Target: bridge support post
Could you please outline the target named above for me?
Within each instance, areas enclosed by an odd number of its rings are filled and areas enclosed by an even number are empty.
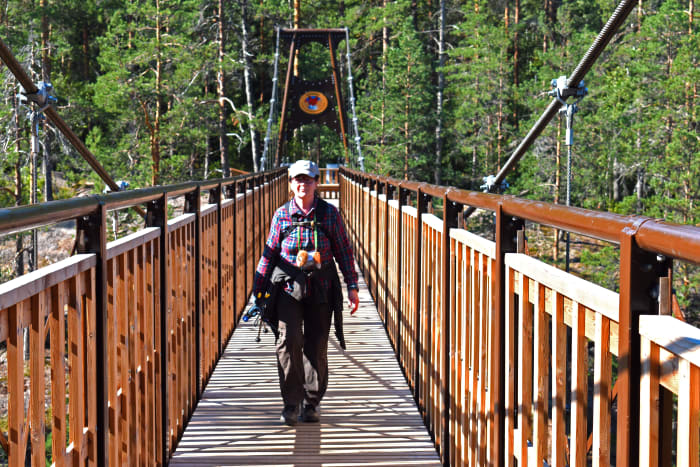
[[[170,284],[168,273],[168,228],[167,205],[167,193],[163,193],[161,197],[149,203],[147,209],[146,224],[150,227],[157,227],[161,229],[159,255],[160,305],[159,342],[156,346],[156,350],[159,354],[157,360],[160,388],[160,419],[161,433],[156,433],[156,437],[160,435],[161,450],[160,454],[161,465],[167,465],[169,458],[169,419],[168,408],[169,404],[168,375],[168,357],[167,346],[169,334],[170,296],[169,290]]]
[[[217,254],[217,288],[219,292],[217,295],[217,346],[219,357],[222,353],[222,296],[221,292],[222,278],[222,208],[221,204],[222,185],[218,184],[217,186],[209,190],[209,204],[215,204],[216,208],[217,226],[216,230]]]
[[[417,202],[417,211],[414,254],[415,278],[416,283],[414,289],[415,324],[415,332],[414,339],[415,345],[414,370],[414,394],[416,402],[421,413],[421,415],[425,415],[425,406],[422,400],[422,394],[420,394],[420,360],[422,352],[421,331],[420,327],[421,319],[421,292],[422,254],[422,215],[427,212],[429,197],[419,186],[416,192]]]
[[[389,297],[389,264],[388,266],[389,258],[388,252],[389,248],[389,201],[393,196],[395,186],[390,184],[388,180],[384,180],[385,194],[384,226],[384,249],[383,253],[384,263],[384,272],[382,276],[384,281],[384,305],[385,325],[388,321]]]
[[[95,461],[97,465],[109,465],[108,446],[109,446],[108,367],[107,328],[108,324],[107,307],[107,277],[106,273],[107,261],[106,251],[107,235],[106,227],[107,211],[104,204],[100,203],[96,211],[90,216],[77,219],[78,242],[77,253],[93,253],[97,256],[95,280],[95,288],[92,292],[95,302],[96,325],[95,329],[96,359],[96,399],[97,403],[96,412],[96,447],[96,457]]]
[[[236,329],[238,318],[237,313],[238,307],[237,272],[236,274],[237,268],[236,235],[237,229],[237,206],[236,183],[234,183],[224,187],[224,191],[226,198],[233,201],[232,208],[233,214],[231,246],[232,256],[232,262],[231,266],[232,270],[232,296],[233,310],[230,311],[233,313],[233,324],[231,332]]]
[[[201,228],[201,191],[198,185],[195,190],[185,195],[185,200],[184,213],[191,213],[195,215],[194,253],[195,271],[195,282],[194,287],[195,301],[194,318],[195,338],[195,355],[196,387],[197,401],[200,398],[202,389],[201,384],[201,335],[200,331],[201,327]]]
[[[639,464],[639,438],[640,402],[641,350],[639,330],[639,316],[645,314],[657,314],[659,309],[658,299],[659,295],[659,278],[668,276],[672,265],[672,260],[641,249],[637,244],[635,236],[639,228],[647,219],[641,218],[623,230],[620,239],[620,266],[618,380],[619,388],[617,402],[618,411],[617,424],[617,465],[621,467],[635,466]]]
[[[402,208],[407,202],[407,197],[408,191],[399,184],[398,187],[398,224],[397,243],[399,247],[397,254],[397,298],[397,331],[395,347],[396,356],[401,368],[403,368],[401,352],[402,347],[401,342],[401,332],[403,323],[402,294],[401,295],[403,276],[403,262],[404,262],[402,246],[403,246],[403,215]]]
[[[442,263],[442,273],[441,296],[442,315],[441,332],[443,341],[442,364],[443,377],[441,379],[443,404],[441,417],[442,425],[441,443],[440,448],[443,465],[450,465],[451,459],[451,448],[453,444],[451,440],[450,423],[452,403],[451,392],[452,345],[451,334],[451,303],[453,299],[452,280],[450,276],[452,256],[452,248],[449,229],[457,227],[459,214],[462,206],[449,200],[450,187],[443,196],[443,217],[442,250],[443,254]]]
[[[374,239],[373,243],[374,247],[374,256],[373,260],[375,273],[373,286],[375,301],[379,306],[384,307],[384,312],[386,311],[385,307],[386,303],[380,301],[379,290],[379,284],[380,280],[379,271],[379,264],[380,248],[379,239],[380,221],[379,208],[380,200],[379,198],[383,191],[383,185],[379,179],[375,179],[374,182],[375,191],[374,208]],[[385,319],[384,322],[385,330],[387,325],[387,324]],[[384,313],[385,318],[386,317],[386,313]]]
[[[505,328],[506,306],[507,298],[505,294],[506,289],[505,258],[506,253],[512,253],[517,251],[517,241],[518,231],[524,228],[524,220],[503,214],[503,207],[500,202],[496,210],[496,231],[495,236],[496,246],[495,270],[493,275],[492,292],[493,313],[492,320],[492,333],[491,340],[493,344],[491,366],[491,387],[489,404],[493,411],[493,439],[491,445],[491,463],[498,465],[509,465],[504,457],[506,440],[505,425],[506,410],[512,409],[505,406],[505,378],[508,371],[505,352],[505,343],[506,335]]]

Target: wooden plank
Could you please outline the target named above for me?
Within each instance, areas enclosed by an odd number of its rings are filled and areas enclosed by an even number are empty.
[[[7,343],[8,389],[8,441],[9,445],[8,460],[8,465],[14,467],[23,467],[25,463],[25,451],[23,443],[26,427],[24,413],[24,362],[23,327],[21,323],[21,317],[27,305],[25,300],[9,307],[8,318],[9,333]]]
[[[83,431],[86,433],[87,457],[90,463],[94,464],[97,460],[97,434],[96,430],[97,424],[97,395],[94,389],[97,384],[97,358],[96,335],[96,271],[94,267],[82,274],[86,288],[84,322],[85,336],[84,334],[85,375],[84,393],[86,397],[86,426]]]
[[[480,299],[478,306],[480,309],[480,319],[478,323],[481,344],[477,349],[479,354],[478,377],[477,409],[478,422],[477,433],[479,450],[477,460],[482,465],[486,464],[487,445],[486,426],[487,415],[489,410],[487,402],[487,369],[489,360],[488,333],[490,318],[487,313],[491,308],[489,305],[490,294],[488,288],[490,284],[488,273],[488,266],[489,258],[481,252],[477,252],[476,256],[479,275],[479,291]]]
[[[565,418],[567,354],[567,331],[564,322],[564,297],[560,294],[555,292],[551,295],[552,307],[554,311],[552,315],[552,356],[553,360],[552,381],[552,401],[551,456],[550,460],[553,467],[563,467],[567,465],[566,454],[566,425]]]
[[[145,312],[145,325],[144,329],[145,333],[146,389],[146,414],[145,418],[146,422],[146,451],[148,454],[147,465],[152,465],[156,463],[156,453],[155,440],[156,436],[155,423],[155,407],[156,403],[155,380],[155,373],[154,361],[155,357],[154,348],[154,334],[157,330],[154,321],[154,301],[158,299],[154,291],[154,242],[150,242],[145,245],[145,283],[146,289]]]
[[[678,396],[678,418],[677,441],[677,465],[696,467],[700,466],[700,368],[687,360],[681,360],[679,366],[680,380]]]
[[[139,465],[146,465],[147,455],[146,404],[145,370],[146,366],[145,359],[146,355],[145,342],[146,323],[145,320],[146,312],[145,267],[144,246],[140,245],[135,250],[136,278],[135,283],[136,287],[137,313],[135,318],[136,334],[136,340],[135,359],[137,363],[135,370],[136,376],[137,395],[138,433],[138,461]]]
[[[494,357],[497,352],[495,349],[501,345],[501,337],[495,334],[500,331],[494,325],[496,312],[494,302],[493,280],[496,262],[494,258],[489,257],[487,261],[488,265],[487,270],[488,310],[487,316],[488,330],[488,334],[484,337],[489,340],[487,346],[488,350],[489,362],[486,369],[487,373],[487,388],[496,388],[496,381],[502,362],[498,362]],[[497,415],[497,411],[503,408],[503,402],[494,390],[488,390],[487,425],[487,446],[491,446],[495,445],[500,434],[496,432],[495,427]],[[493,450],[488,449],[486,461],[490,465],[494,464],[499,460],[493,458]]]
[[[69,282],[69,305],[67,318],[68,328],[68,348],[69,380],[69,427],[70,441],[73,446],[74,455],[74,461],[80,465],[85,462],[82,454],[83,439],[83,429],[85,417],[84,408],[85,404],[84,383],[84,369],[83,318],[84,312],[83,305],[83,283],[79,277],[74,277]]]
[[[237,327],[171,460],[170,465],[364,465],[441,465],[433,444],[423,424],[385,334],[379,316],[361,279],[360,310],[344,322],[349,351],[343,352],[332,337],[329,346],[330,385],[322,404],[321,422],[288,427],[278,422],[283,403],[280,399],[273,336],[265,333],[260,344],[253,342],[257,329],[250,323],[240,323]]]
[[[526,275],[530,278],[568,297],[579,304],[603,314],[615,323],[619,321],[618,314],[619,294],[582,279],[524,254],[511,253],[506,255],[506,265]]]
[[[142,229],[137,232],[131,234],[111,242],[107,242],[107,261],[117,256],[127,252],[153,240],[160,235],[160,228],[156,227],[148,227]]]
[[[640,334],[668,351],[673,353],[697,367],[700,367],[700,347],[697,342],[700,342],[700,329],[679,320],[671,316],[641,315],[639,322]]]
[[[154,299],[153,303],[154,307],[154,337],[153,356],[155,399],[155,416],[154,420],[155,452],[156,464],[161,465],[165,463],[163,456],[164,447],[162,434],[164,429],[162,422],[163,407],[162,400],[158,395],[162,386],[163,370],[161,363],[161,358],[162,354],[165,350],[161,338],[161,328],[163,325],[164,313],[161,307],[160,295],[164,292],[162,285],[164,278],[161,277],[161,261],[163,261],[160,252],[160,246],[161,238],[154,239],[152,252],[153,258],[154,284]]]
[[[532,438],[532,390],[533,386],[532,382],[533,364],[532,358],[533,354],[533,312],[531,306],[529,294],[529,278],[521,275],[518,308],[519,315],[518,324],[518,401],[518,431],[519,437],[516,441],[516,446],[518,458],[518,465],[524,467],[528,466],[528,443]]]
[[[549,333],[550,329],[549,316],[545,311],[545,286],[536,282],[537,295],[535,296],[534,315],[534,363],[533,378],[535,385],[534,404],[533,437],[532,441],[535,449],[535,465],[539,466],[544,464],[548,456],[547,444],[548,437],[549,381],[550,356]]]
[[[603,466],[609,466],[611,462],[610,450],[611,420],[612,363],[609,347],[609,341],[610,323],[608,318],[600,314],[596,314],[596,332],[595,347],[594,380],[593,419],[593,450],[592,454],[594,467]]]
[[[120,409],[117,393],[119,386],[117,363],[118,359],[115,351],[118,347],[117,317],[117,277],[116,266],[117,262],[115,259],[107,260],[107,290],[108,312],[108,322],[107,329],[108,349],[113,352],[107,363],[108,378],[109,416],[109,457],[113,463],[117,464],[119,461],[119,425],[118,421]]]
[[[128,461],[130,465],[136,463],[139,457],[138,444],[138,430],[139,424],[137,406],[138,391],[135,370],[137,365],[136,356],[136,349],[137,343],[135,326],[137,311],[135,270],[135,258],[134,249],[125,253],[126,267],[127,305],[125,310],[127,327],[126,332],[127,343],[126,344],[127,359],[126,366],[128,375],[127,384],[128,389],[126,393],[127,399],[127,408],[130,428],[129,429],[128,447],[129,452]]]
[[[658,346],[642,336],[641,341],[641,362],[640,401],[640,465],[655,467],[659,466],[659,406],[660,402],[659,387],[659,351]]]
[[[116,354],[118,383],[118,405],[119,425],[118,429],[119,437],[119,461],[121,465],[128,463],[130,458],[129,443],[131,432],[128,404],[129,380],[128,353],[128,330],[127,271],[126,256],[122,254],[116,258],[116,277],[115,306],[117,338]]]
[[[570,456],[570,466],[586,467],[587,421],[586,417],[587,409],[588,390],[587,385],[588,360],[587,341],[585,335],[585,311],[582,305],[576,304],[574,326],[572,327],[571,374],[572,387],[571,402],[572,406],[571,415]]]
[[[66,427],[65,384],[65,314],[67,299],[67,284],[63,282],[51,288],[51,312],[48,325],[50,338],[51,390],[51,399],[52,417],[51,422],[52,444],[52,460],[57,467],[65,466],[66,444]]]
[[[44,318],[47,307],[47,295],[48,291],[44,291],[31,298],[30,356],[30,416],[31,438],[31,459],[33,465],[45,465],[45,424],[44,420],[45,410],[44,347]]]
[[[506,466],[511,466],[515,465],[515,434],[516,390],[515,373],[517,365],[515,358],[516,352],[515,348],[516,338],[515,288],[515,271],[507,266],[506,269],[505,294],[506,292],[505,333],[505,408],[506,412],[505,417],[505,452],[504,457]]]
[[[463,244],[467,245],[468,247],[486,255],[491,259],[495,259],[495,242],[484,238],[466,230],[457,228],[450,228],[450,237]]]
[[[96,256],[93,254],[78,254],[52,264],[21,276],[4,283],[0,284],[0,310],[8,308],[72,277],[96,265]],[[4,340],[8,336],[0,332],[0,341]]]

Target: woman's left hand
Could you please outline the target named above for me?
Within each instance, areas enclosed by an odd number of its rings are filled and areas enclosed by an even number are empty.
[[[351,310],[350,313],[352,315],[355,313],[358,308],[359,304],[359,295],[357,290],[353,289],[352,289],[348,291],[348,299]]]

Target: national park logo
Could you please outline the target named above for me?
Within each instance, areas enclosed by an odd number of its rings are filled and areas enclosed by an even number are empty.
[[[316,91],[308,91],[301,96],[299,100],[299,106],[305,113],[314,115],[319,114],[325,111],[328,105],[328,100],[324,94]]]

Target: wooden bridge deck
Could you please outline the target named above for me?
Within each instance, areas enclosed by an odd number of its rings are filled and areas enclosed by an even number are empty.
[[[330,386],[322,404],[321,422],[316,424],[299,423],[295,428],[284,425],[279,420],[282,404],[280,399],[272,333],[264,334],[261,343],[255,343],[255,330],[251,323],[241,323],[234,333],[207,386],[170,463],[176,466],[237,465],[331,465],[335,466],[368,465],[440,465],[437,453],[419,414],[383,328],[375,306],[360,274],[360,308],[353,318],[345,314],[345,332],[348,350],[343,352],[332,336],[329,348]]]

